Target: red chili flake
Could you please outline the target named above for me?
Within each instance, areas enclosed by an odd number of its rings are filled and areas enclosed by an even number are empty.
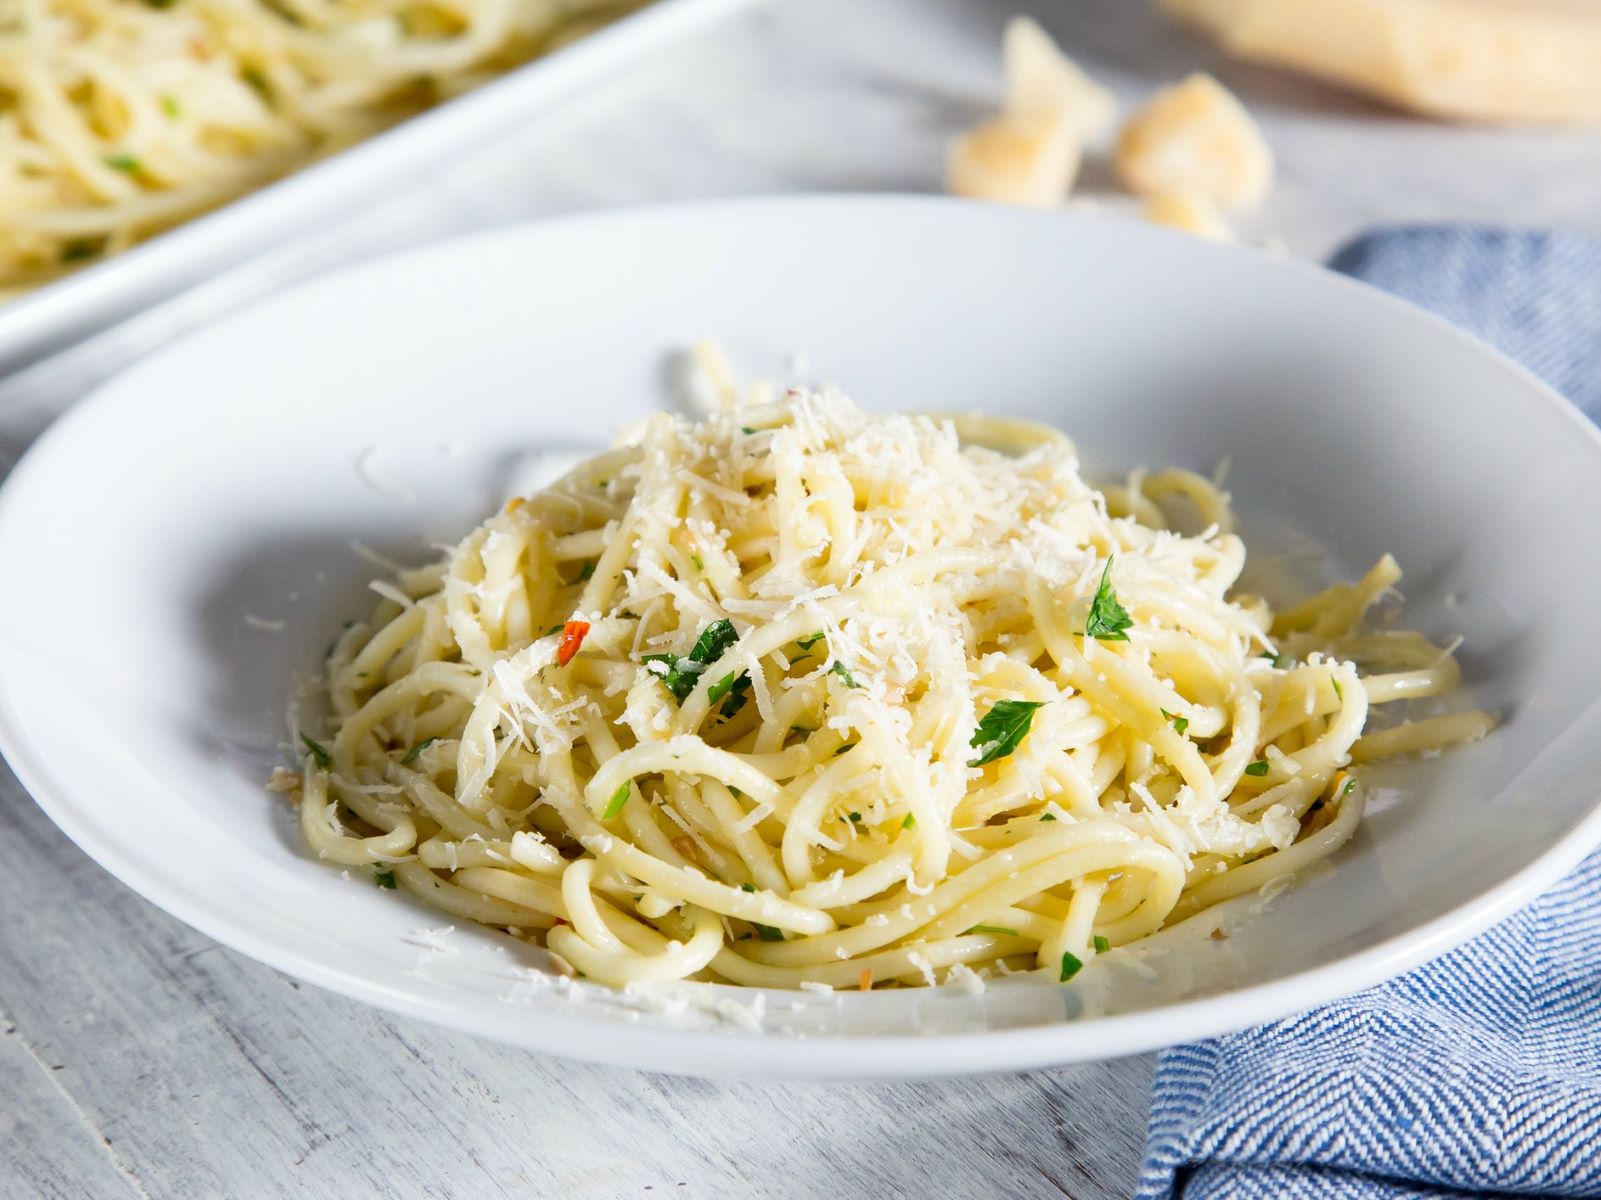
[[[578,621],[569,621],[564,625],[557,651],[557,663],[565,667],[579,651],[584,640],[591,627],[590,622]]]

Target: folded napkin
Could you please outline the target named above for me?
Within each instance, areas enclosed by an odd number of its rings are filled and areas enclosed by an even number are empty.
[[[1312,1012],[1162,1054],[1156,1071],[1139,1200],[1468,1197],[1490,1195],[1601,1197],[1601,854],[1596,854],[1548,895],[1465,946],[1396,980]],[[1428,308],[1493,343],[1601,420],[1601,243],[1581,236],[1452,226],[1386,230],[1367,235],[1336,253],[1330,265]]]

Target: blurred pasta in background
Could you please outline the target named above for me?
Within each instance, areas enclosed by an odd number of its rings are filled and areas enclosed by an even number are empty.
[[[557,47],[638,6],[641,0],[5,0],[0,5],[0,300],[84,264],[105,257]]]

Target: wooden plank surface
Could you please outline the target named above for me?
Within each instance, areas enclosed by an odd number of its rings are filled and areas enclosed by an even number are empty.
[[[65,840],[0,768],[0,1197],[659,1197],[1113,1197],[1127,1194],[1138,1166],[1150,1057],[1022,1077],[853,1087],[700,1082],[561,1063],[382,1014],[294,982],[192,933],[111,879]],[[51,419],[100,380],[189,326],[291,281],[348,261],[452,233],[581,208],[745,193],[808,190],[935,190],[948,136],[994,104],[999,92],[998,32],[1008,11],[1030,7],[1127,105],[1159,83],[1193,69],[1216,69],[1259,115],[1280,158],[1280,181],[1269,204],[1241,228],[1246,238],[1317,258],[1358,229],[1381,220],[1466,219],[1601,228],[1601,139],[1580,131],[1498,131],[1432,126],[1273,72],[1231,66],[1137,0],[772,0],[454,164],[384,205],[329,224],[67,353],[0,383],[0,471]],[[1090,162],[1083,185],[1112,208],[1133,205],[1111,194],[1105,166]]]
[[[559,1062],[384,1014],[299,983],[218,946],[127,891],[76,850],[25,797],[9,772],[0,770],[0,910],[12,915],[0,947],[9,1032],[0,1043],[6,1111],[0,1144],[17,1159],[33,1196],[631,1196],[664,1191],[696,1196],[975,1195],[1110,1197],[1121,1194],[1142,1135],[1149,1060],[1137,1059],[1036,1075],[939,1083],[849,1086],[706,1082]]]

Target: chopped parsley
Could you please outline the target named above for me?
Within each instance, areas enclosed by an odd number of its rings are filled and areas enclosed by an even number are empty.
[[[612,796],[602,816],[603,821],[615,818],[621,813],[631,794],[632,780],[623,783]]]
[[[104,156],[103,162],[109,167],[127,174],[136,174],[142,169],[138,158],[130,154],[121,153]]]
[[[403,765],[413,763],[427,747],[440,740],[436,737],[429,737],[413,746],[400,761]]]
[[[1108,641],[1129,641],[1125,631],[1131,627],[1134,621],[1118,600],[1109,578],[1113,558],[1109,557],[1099,584],[1092,600],[1085,627],[1085,636]]]
[[[967,763],[968,767],[980,767],[1012,754],[1029,732],[1035,710],[1043,706],[1044,702],[1007,699],[998,701],[980,721],[969,745],[979,750],[978,756]]]
[[[1353,778],[1348,778],[1339,794],[1342,798],[1351,792],[1356,786],[1356,780]]]
[[[853,811],[848,814],[848,820],[854,823],[859,823],[862,819],[862,813],[855,811]]]
[[[984,933],[1008,936],[1019,936],[1016,930],[1010,928],[993,925],[979,924],[968,929],[966,933]]]
[[[829,671],[840,676],[845,686],[852,688],[860,688],[860,684],[854,677],[847,665],[842,661],[836,660]]]
[[[1331,682],[1337,698],[1343,702],[1343,690],[1338,679],[1331,677]]]
[[[784,940],[784,936],[782,932],[776,928],[759,923],[753,923],[762,940],[771,942]]]
[[[269,107],[273,107],[273,97],[271,84],[264,73],[257,67],[251,66],[244,68],[241,72],[241,78],[243,82],[254,90]]]
[[[730,672],[711,686],[708,692],[708,701],[712,704],[716,703],[731,691],[736,681],[737,672]]]
[[[326,770],[330,765],[331,759],[325,747],[301,732],[300,739],[307,749],[314,763],[318,768]]]
[[[856,743],[845,743],[836,748],[832,756],[838,756],[845,753],[853,747]]]
[[[1244,769],[1244,774],[1255,777],[1261,777],[1267,775],[1269,768],[1269,763],[1264,759],[1259,759],[1248,764]]]
[[[1259,656],[1267,660],[1275,669],[1284,670],[1292,668],[1295,664],[1295,659],[1291,656],[1271,651],[1265,651]]]
[[[1083,967],[1083,961],[1069,952],[1065,952],[1062,956],[1060,974],[1059,978],[1060,982],[1066,982],[1073,978]]]
[[[910,829],[914,827],[916,823],[914,814],[908,813],[901,824],[901,829]]]
[[[563,633],[566,625],[563,623],[552,626],[546,630],[543,636],[551,636]]]
[[[1187,718],[1180,716],[1176,716],[1164,709],[1159,709],[1163,717],[1171,722],[1172,726],[1176,732],[1183,734],[1187,729],[1189,722]]]
[[[1044,812],[1039,819],[1043,822],[1054,822],[1059,819],[1051,812]]]
[[[757,890],[754,884],[750,882],[741,883],[741,890],[752,894]]]
[[[804,638],[797,639],[795,644],[803,651],[808,651],[815,645],[826,637],[825,631],[818,631]]]
[[[647,669],[657,676],[680,703],[693,691],[702,673],[739,639],[731,621],[725,618],[709,625],[701,631],[689,655],[682,657],[669,653],[643,655]],[[735,688],[735,679],[729,678],[727,685],[712,701]],[[724,716],[732,715],[725,706]],[[744,703],[742,698],[734,711]],[[713,690],[722,685],[720,680]]]
[[[700,556],[696,554],[690,554],[691,561],[697,570],[704,572],[704,563]]]
[[[394,890],[397,886],[396,878],[392,870],[375,870],[374,877],[375,885],[382,889]]]
[[[709,664],[717,659],[738,640],[738,635],[731,621],[725,618],[708,625],[700,634],[690,653],[690,659],[705,664]]]
[[[59,256],[61,263],[72,263],[96,257],[104,250],[105,240],[101,238],[74,238],[63,244]]]
[[[1093,940],[1093,945],[1094,949],[1097,954],[1103,954],[1110,950],[1111,946],[1109,939],[1101,935],[1094,935]]]
[[[182,106],[174,96],[164,95],[161,99],[161,106],[165,114],[169,119],[176,120],[182,116]]]
[[[576,582],[585,582],[592,578],[594,574],[598,560],[590,559],[585,561],[575,581]]]
[[[741,432],[745,435],[750,436],[758,431],[753,427],[747,426],[741,426]]]
[[[716,704],[718,700],[727,697],[720,711],[721,715],[725,720],[733,717],[743,708],[748,698],[748,693],[752,685],[750,677],[744,673],[731,673],[710,687],[708,694],[709,704]]]
[[[738,713],[745,705],[750,684],[748,676],[742,675],[736,683],[735,689],[725,702],[720,711],[721,715],[725,720],[730,719]]]

